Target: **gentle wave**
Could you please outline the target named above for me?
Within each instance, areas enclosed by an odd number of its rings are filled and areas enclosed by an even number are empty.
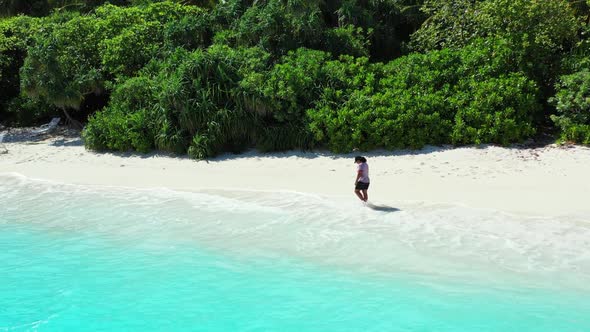
[[[269,192],[214,190],[202,192],[180,192],[163,188],[143,189],[73,185],[34,180],[14,175],[0,175],[0,259],[3,263],[0,279],[0,331],[144,331],[149,330],[260,331],[397,331],[484,332],[507,331],[588,331],[590,310],[588,222],[582,218],[528,218],[456,206],[446,206],[404,202],[398,210],[374,211],[352,200],[289,192]]]
[[[487,210],[479,210],[462,207],[404,203],[403,209],[394,213],[371,210],[353,201],[292,192],[268,192],[213,190],[205,192],[181,192],[163,188],[143,189],[74,185],[35,180],[13,174],[0,175],[0,205],[4,207],[0,213],[0,222],[29,222],[53,231],[97,232],[120,245],[155,246],[150,250],[159,250],[178,241],[191,241],[212,249],[230,253],[237,257],[295,258],[323,266],[375,276],[386,276],[397,273],[416,275],[425,278],[444,278],[504,286],[517,284],[542,288],[590,289],[590,223],[585,218],[528,218]]]

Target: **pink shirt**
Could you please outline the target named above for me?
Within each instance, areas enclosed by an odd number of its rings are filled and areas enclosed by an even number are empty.
[[[362,171],[361,177],[359,179],[360,182],[366,183],[370,183],[369,174],[369,168],[367,163],[361,163],[357,165],[357,172],[360,171]]]

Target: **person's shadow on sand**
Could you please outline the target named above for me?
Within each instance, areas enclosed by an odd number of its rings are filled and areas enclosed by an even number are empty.
[[[366,206],[376,211],[386,212],[390,213],[391,212],[395,212],[400,211],[400,209],[393,207],[385,205],[377,205],[369,202],[365,204],[367,205]]]

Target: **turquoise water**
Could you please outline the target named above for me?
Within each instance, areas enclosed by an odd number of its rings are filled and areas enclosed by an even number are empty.
[[[581,217],[562,220],[508,216],[491,211],[472,211],[463,208],[406,204],[402,211],[391,213],[373,211],[342,201],[294,193],[215,192],[201,193],[179,193],[163,189],[143,190],[73,186],[34,181],[9,174],[0,177],[0,331],[403,331],[590,331],[590,292],[589,223]]]

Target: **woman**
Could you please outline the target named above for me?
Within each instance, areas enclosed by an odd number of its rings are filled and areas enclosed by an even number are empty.
[[[367,202],[368,198],[368,193],[367,193],[369,186],[370,182],[369,175],[369,169],[366,158],[360,156],[355,157],[355,162],[357,165],[357,176],[355,182],[355,193],[363,202]]]

